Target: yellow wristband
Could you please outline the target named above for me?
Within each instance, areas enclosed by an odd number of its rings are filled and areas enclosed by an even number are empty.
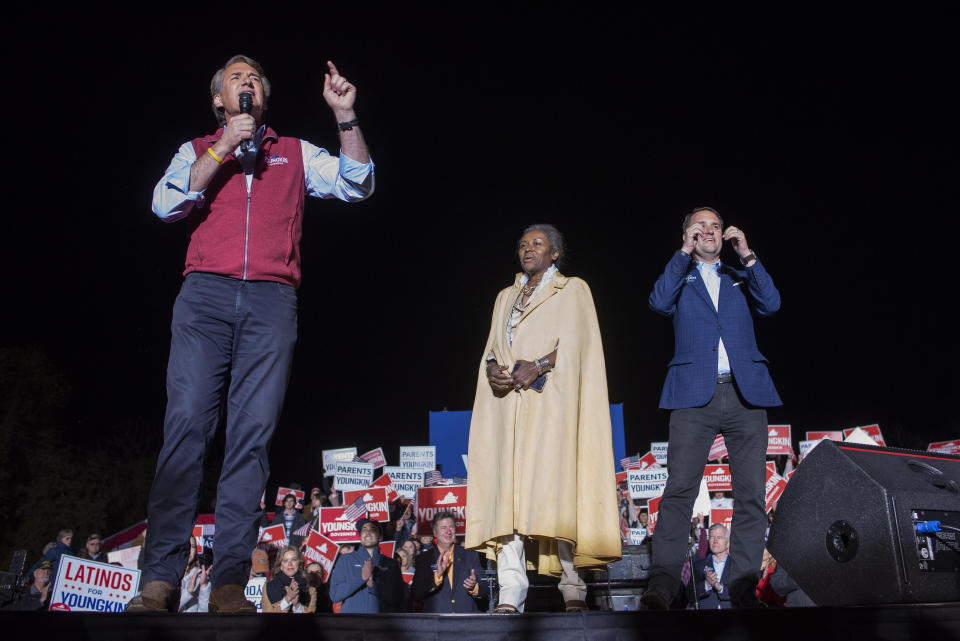
[[[223,159],[216,155],[214,151],[213,152],[212,147],[211,147],[207,149],[207,153],[215,160],[216,160],[218,164],[222,164],[223,160]]]

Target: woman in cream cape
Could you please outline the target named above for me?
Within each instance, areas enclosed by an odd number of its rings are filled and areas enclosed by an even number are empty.
[[[598,567],[621,557],[609,407],[603,353],[596,313],[589,288],[583,280],[560,275],[555,264],[563,255],[563,238],[551,225],[534,225],[525,230],[517,249],[523,273],[497,296],[489,335],[480,366],[469,437],[466,548],[484,550],[489,558],[496,558],[501,591],[497,613],[522,612],[527,589],[526,564],[535,565],[540,573],[561,576],[560,588],[569,611],[585,609],[586,588],[576,569]],[[534,390],[541,375],[546,379],[541,391]]]

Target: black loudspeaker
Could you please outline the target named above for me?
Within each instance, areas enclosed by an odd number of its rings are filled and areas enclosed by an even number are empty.
[[[960,456],[828,441],[819,443],[795,471],[779,501],[768,539],[768,549],[804,592],[819,606],[838,605],[960,601]],[[939,521],[939,531],[921,532],[925,529],[936,529],[932,522]]]

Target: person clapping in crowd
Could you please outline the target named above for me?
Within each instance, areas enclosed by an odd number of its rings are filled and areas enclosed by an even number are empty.
[[[411,588],[411,596],[418,601],[423,601],[423,612],[428,613],[470,613],[479,611],[475,599],[488,593],[487,586],[478,582],[483,573],[477,552],[473,550],[466,550],[456,543],[456,518],[451,512],[441,511],[434,516],[433,529],[438,543],[433,549],[422,554],[416,560],[416,571]]]
[[[309,585],[303,570],[303,558],[298,548],[293,546],[287,546],[280,551],[277,562],[274,568],[274,578],[266,584],[262,600],[262,612],[267,613],[311,613],[315,611],[317,603],[316,596],[316,589]]]
[[[342,602],[341,613],[373,613],[398,611],[403,605],[403,583],[398,565],[393,559],[380,554],[379,545],[382,536],[379,522],[364,518],[357,523],[357,529],[360,535],[361,547],[346,555],[341,547],[341,555],[333,570],[330,582],[330,597],[333,602]]]
[[[328,584],[324,582],[324,571],[321,565],[315,561],[307,564],[305,568],[308,588],[315,590],[317,606],[314,611],[318,613],[330,613],[332,610],[332,604],[329,598],[329,593]]]
[[[48,609],[52,588],[51,582],[52,570],[52,563],[48,560],[41,560],[32,572],[32,581],[18,597],[4,607],[5,610],[36,611]]]
[[[179,612],[208,612],[208,606],[211,588],[209,573],[213,565],[203,566],[201,556],[197,554],[195,537],[190,536],[190,543],[189,560],[181,584]]]

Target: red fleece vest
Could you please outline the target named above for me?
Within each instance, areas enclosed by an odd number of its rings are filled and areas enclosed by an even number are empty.
[[[298,287],[301,279],[300,260],[300,246],[305,193],[305,182],[300,139],[279,136],[268,127],[265,132],[249,194],[249,210],[246,182],[239,160],[231,152],[206,189],[204,206],[195,208],[189,217],[190,242],[187,251],[184,275],[194,271],[215,273],[239,279],[278,281]],[[222,133],[222,129],[210,136],[194,139],[192,143],[198,158],[217,141]]]

